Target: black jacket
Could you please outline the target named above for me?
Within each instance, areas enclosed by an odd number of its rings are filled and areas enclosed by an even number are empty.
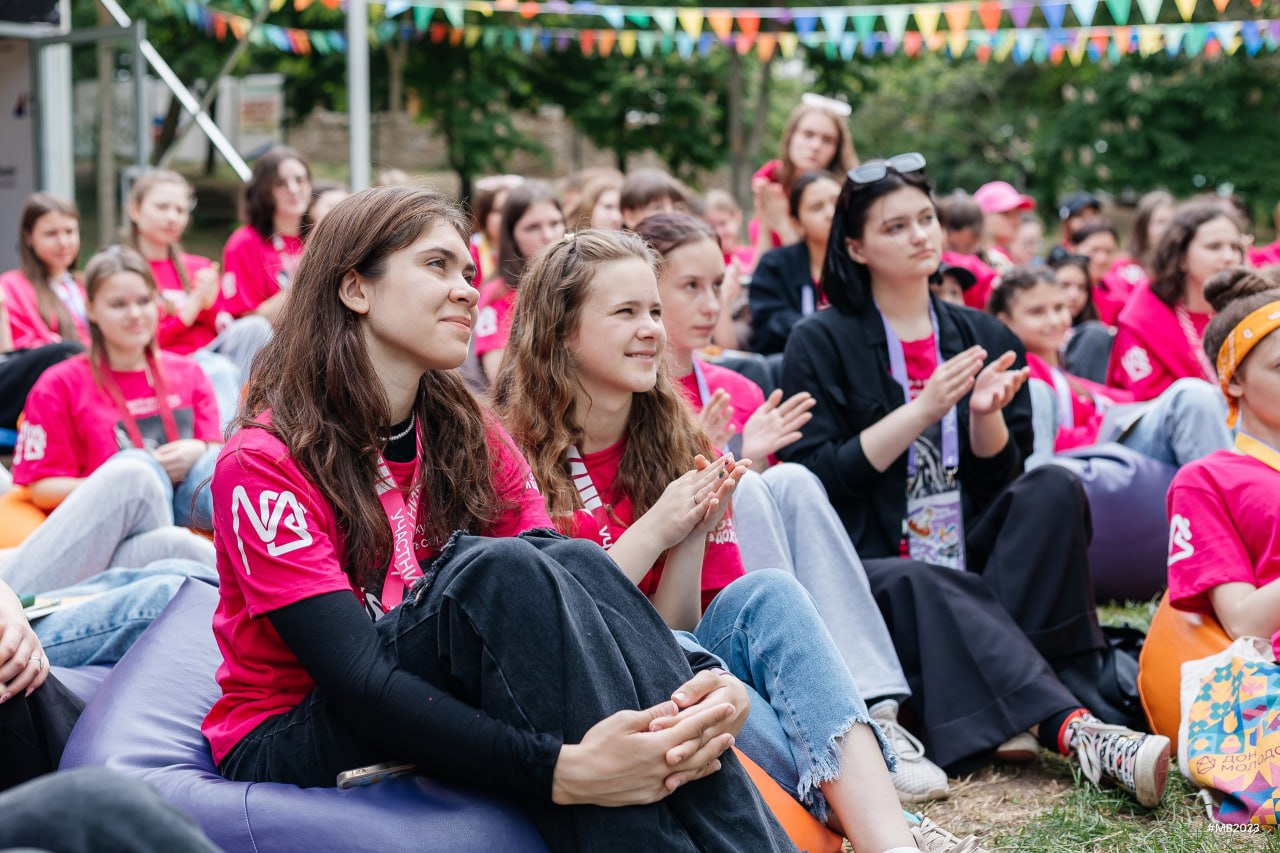
[[[752,335],[751,344],[754,351],[765,355],[783,352],[792,328],[803,316],[802,290],[806,287],[814,291],[816,306],[817,293],[811,278],[809,253],[806,245],[802,242],[769,251],[760,258],[753,273],[748,291],[751,314]]]
[[[884,473],[874,469],[861,447],[861,433],[905,402],[903,391],[891,375],[883,321],[874,305],[854,315],[831,308],[820,311],[794,326],[783,361],[782,386],[786,397],[808,390],[818,401],[799,441],[777,452],[780,458],[806,465],[821,479],[860,556],[867,558],[898,556],[906,508],[907,453],[902,454]],[[988,460],[974,456],[969,443],[969,395],[958,404],[960,451],[959,477],[965,502],[965,522],[971,526],[979,512],[1006,486],[1022,473],[1023,459],[1032,452],[1031,397],[1025,384],[1003,412],[1012,438],[1002,451]],[[1017,354],[1015,369],[1025,365],[1025,352],[1018,339],[997,319],[972,309],[955,306],[930,297],[939,321],[940,349],[945,360],[976,344],[986,348],[988,363],[1010,349]]]

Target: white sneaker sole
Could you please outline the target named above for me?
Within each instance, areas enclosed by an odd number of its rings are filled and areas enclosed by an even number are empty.
[[[943,787],[929,791],[916,793],[912,792],[906,792],[896,789],[897,794],[901,803],[921,803],[931,801],[937,801],[949,799],[950,794],[949,787]]]
[[[1162,735],[1152,735],[1147,737],[1135,758],[1135,796],[1140,804],[1148,808],[1155,808],[1161,801],[1166,787],[1171,747],[1170,740]]]

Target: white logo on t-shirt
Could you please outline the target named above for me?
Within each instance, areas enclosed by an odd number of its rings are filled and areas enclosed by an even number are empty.
[[[240,535],[240,510],[244,510],[255,532],[266,546],[268,554],[277,557],[311,545],[313,541],[305,522],[304,511],[291,491],[276,492],[264,489],[259,495],[259,505],[256,511],[243,486],[236,486],[232,494],[233,530],[247,575],[251,572]],[[280,545],[276,542],[282,521],[285,528],[298,538]]]
[[[1150,376],[1153,371],[1149,356],[1145,349],[1135,345],[1125,352],[1121,359],[1121,366],[1133,381],[1140,381]]]
[[[476,337],[481,337],[490,336],[496,333],[498,329],[498,325],[497,314],[494,308],[490,306],[485,306],[478,314],[475,332]]]
[[[24,460],[31,461],[36,461],[44,458],[47,445],[47,435],[45,430],[41,425],[25,422],[21,428],[15,452],[15,464]]]
[[[1180,561],[1194,555],[1195,551],[1191,541],[1192,535],[1189,519],[1179,514],[1175,514],[1171,520],[1170,529],[1170,536],[1169,553],[1167,565],[1171,566]]]

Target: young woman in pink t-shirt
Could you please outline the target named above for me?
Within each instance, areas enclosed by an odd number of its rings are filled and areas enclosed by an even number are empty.
[[[1202,338],[1213,312],[1204,294],[1204,283],[1216,273],[1243,262],[1245,245],[1242,229],[1234,211],[1220,200],[1193,201],[1179,207],[1157,246],[1150,284],[1137,287],[1116,319],[1117,331],[1112,350],[1107,384],[1132,391],[1138,400],[1152,400],[1179,378],[1192,377],[1214,380],[1213,366],[1203,352]]]
[[[413,764],[424,775],[514,797],[525,807],[552,850],[596,849],[621,837],[642,849],[783,850],[787,843],[727,749],[741,724],[740,707],[727,699],[709,656],[683,655],[653,609],[596,546],[537,530],[550,524],[529,467],[500,426],[471,396],[455,370],[466,357],[478,296],[462,212],[426,189],[401,186],[368,189],[340,202],[315,230],[271,342],[262,351],[237,431],[220,457],[213,483],[220,599],[212,627],[224,659],[217,676],[222,692],[201,726],[222,773],[233,780],[331,787],[340,772],[385,761]]]
[[[86,269],[87,312],[91,340],[89,353],[71,358],[44,373],[30,393],[14,457],[14,482],[29,487],[32,502],[46,510],[57,506],[81,481],[119,451],[134,452],[151,463],[162,482],[172,491],[174,516],[178,523],[209,529],[211,508],[207,488],[200,488],[211,472],[221,440],[217,406],[208,380],[191,359],[159,350],[155,343],[158,320],[157,291],[146,261],[131,249],[115,246],[96,254]]]
[[[518,289],[526,264],[543,248],[565,234],[565,219],[560,203],[548,186],[540,181],[527,181],[509,191],[503,208],[498,240],[496,266],[491,277],[481,289],[474,348],[486,378],[492,382],[496,376],[507,345],[511,316],[516,304]]]
[[[253,313],[273,323],[281,310],[304,248],[304,219],[311,201],[311,173],[305,160],[292,148],[277,145],[259,157],[243,190],[242,216],[247,223],[232,233],[224,248],[222,269],[233,276],[225,281],[222,308],[237,319]]]
[[[192,356],[214,384],[223,423],[229,422],[236,412],[243,378],[247,375],[254,355],[270,336],[270,322],[255,314],[236,319],[222,308],[222,284],[218,266],[206,258],[184,252],[180,242],[195,202],[190,184],[180,174],[165,169],[145,173],[133,184],[127,206],[127,242],[148,260],[159,291],[162,314],[156,340],[163,350]],[[228,288],[234,289],[234,276],[228,273]]]
[[[747,464],[715,450],[668,376],[656,254],[636,235],[591,230],[568,236],[539,255],[527,270],[512,328],[510,352],[495,388],[495,401],[513,437],[528,456],[553,518],[564,532],[605,546],[623,575],[645,592],[668,624],[687,641],[723,658],[731,693],[745,700],[751,687],[751,716],[739,739],[740,747],[820,820],[830,821],[864,849],[910,849],[911,831],[898,814],[898,798],[886,766],[893,756],[806,592],[788,573],[766,570],[744,575],[729,499]]]
[[[1230,409],[1227,423],[1237,428],[1234,450],[1220,450],[1178,471],[1166,500],[1171,524],[1168,564],[1170,604],[1177,609],[1214,616],[1230,637],[1253,636],[1268,638],[1280,653],[1280,528],[1275,523],[1280,493],[1280,292],[1275,279],[1242,269],[1216,276],[1205,286],[1205,297],[1218,313],[1205,331],[1204,351],[1215,363],[1220,385]]]
[[[84,290],[73,274],[80,249],[79,214],[73,203],[49,194],[37,193],[29,197],[22,211],[18,245],[21,267],[0,275],[0,284],[5,294],[14,349],[22,350],[62,341],[88,343],[88,335]]]

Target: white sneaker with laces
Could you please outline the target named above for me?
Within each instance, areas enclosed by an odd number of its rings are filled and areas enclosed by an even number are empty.
[[[1166,736],[1139,733],[1119,725],[1107,724],[1087,714],[1068,723],[1067,747],[1077,760],[1085,776],[1098,785],[1103,775],[1134,796],[1146,808],[1155,808],[1161,801],[1166,785],[1171,744]]]
[[[948,831],[928,818],[920,818],[919,824],[911,827],[911,831],[919,850],[929,853],[989,853],[988,849],[981,847],[975,836],[971,835],[961,838]]]
[[[901,802],[907,803],[946,799],[950,795],[946,772],[925,757],[923,744],[898,723],[897,717],[899,705],[895,699],[884,699],[869,708],[870,716],[880,727],[897,756],[897,769],[890,774]]]

